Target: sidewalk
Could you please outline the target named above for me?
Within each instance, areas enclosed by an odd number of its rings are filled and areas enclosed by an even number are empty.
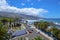
[[[45,38],[49,40],[55,40],[51,37],[50,37],[46,34],[40,30],[39,30],[33,26],[32,28],[34,28],[38,33],[39,31],[41,35]]]

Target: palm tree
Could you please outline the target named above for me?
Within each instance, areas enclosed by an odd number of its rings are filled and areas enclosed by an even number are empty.
[[[8,22],[7,18],[2,18],[0,19],[1,21],[4,25]]]
[[[1,18],[2,23],[10,22],[10,23],[14,21],[12,18]]]
[[[49,30],[56,38],[60,39],[60,30],[55,27],[53,27]]]
[[[38,28],[38,23],[40,22],[34,22],[35,27]]]
[[[6,24],[6,22],[9,27],[9,29],[13,27],[12,26],[11,23],[15,21],[13,20],[15,19],[9,18],[3,17],[5,18],[1,18],[1,22],[4,24]]]
[[[7,32],[8,30],[7,24],[6,27],[5,25],[4,27],[2,22],[0,22],[0,40],[9,40],[10,36]]]
[[[39,29],[43,29],[44,30],[49,26],[49,22],[45,21],[39,21],[41,22],[36,22],[33,24],[39,28]]]
[[[39,36],[33,39],[34,40],[41,40],[43,39]]]

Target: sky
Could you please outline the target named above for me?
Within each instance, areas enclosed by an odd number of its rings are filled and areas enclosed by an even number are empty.
[[[22,13],[23,14],[36,16],[48,18],[60,18],[60,0],[0,0],[0,11],[5,11],[17,13]]]

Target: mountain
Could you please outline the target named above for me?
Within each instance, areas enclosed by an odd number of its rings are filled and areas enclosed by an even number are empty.
[[[17,13],[9,12],[4,12],[0,11],[0,17],[7,17],[16,18],[16,17],[24,19],[33,20],[37,20],[41,18],[36,16],[26,15],[21,13]]]

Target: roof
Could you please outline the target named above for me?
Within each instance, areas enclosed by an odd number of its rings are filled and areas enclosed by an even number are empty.
[[[14,37],[21,36],[27,34],[26,30],[25,29],[23,30],[18,30],[13,33],[12,34],[13,39]]]

